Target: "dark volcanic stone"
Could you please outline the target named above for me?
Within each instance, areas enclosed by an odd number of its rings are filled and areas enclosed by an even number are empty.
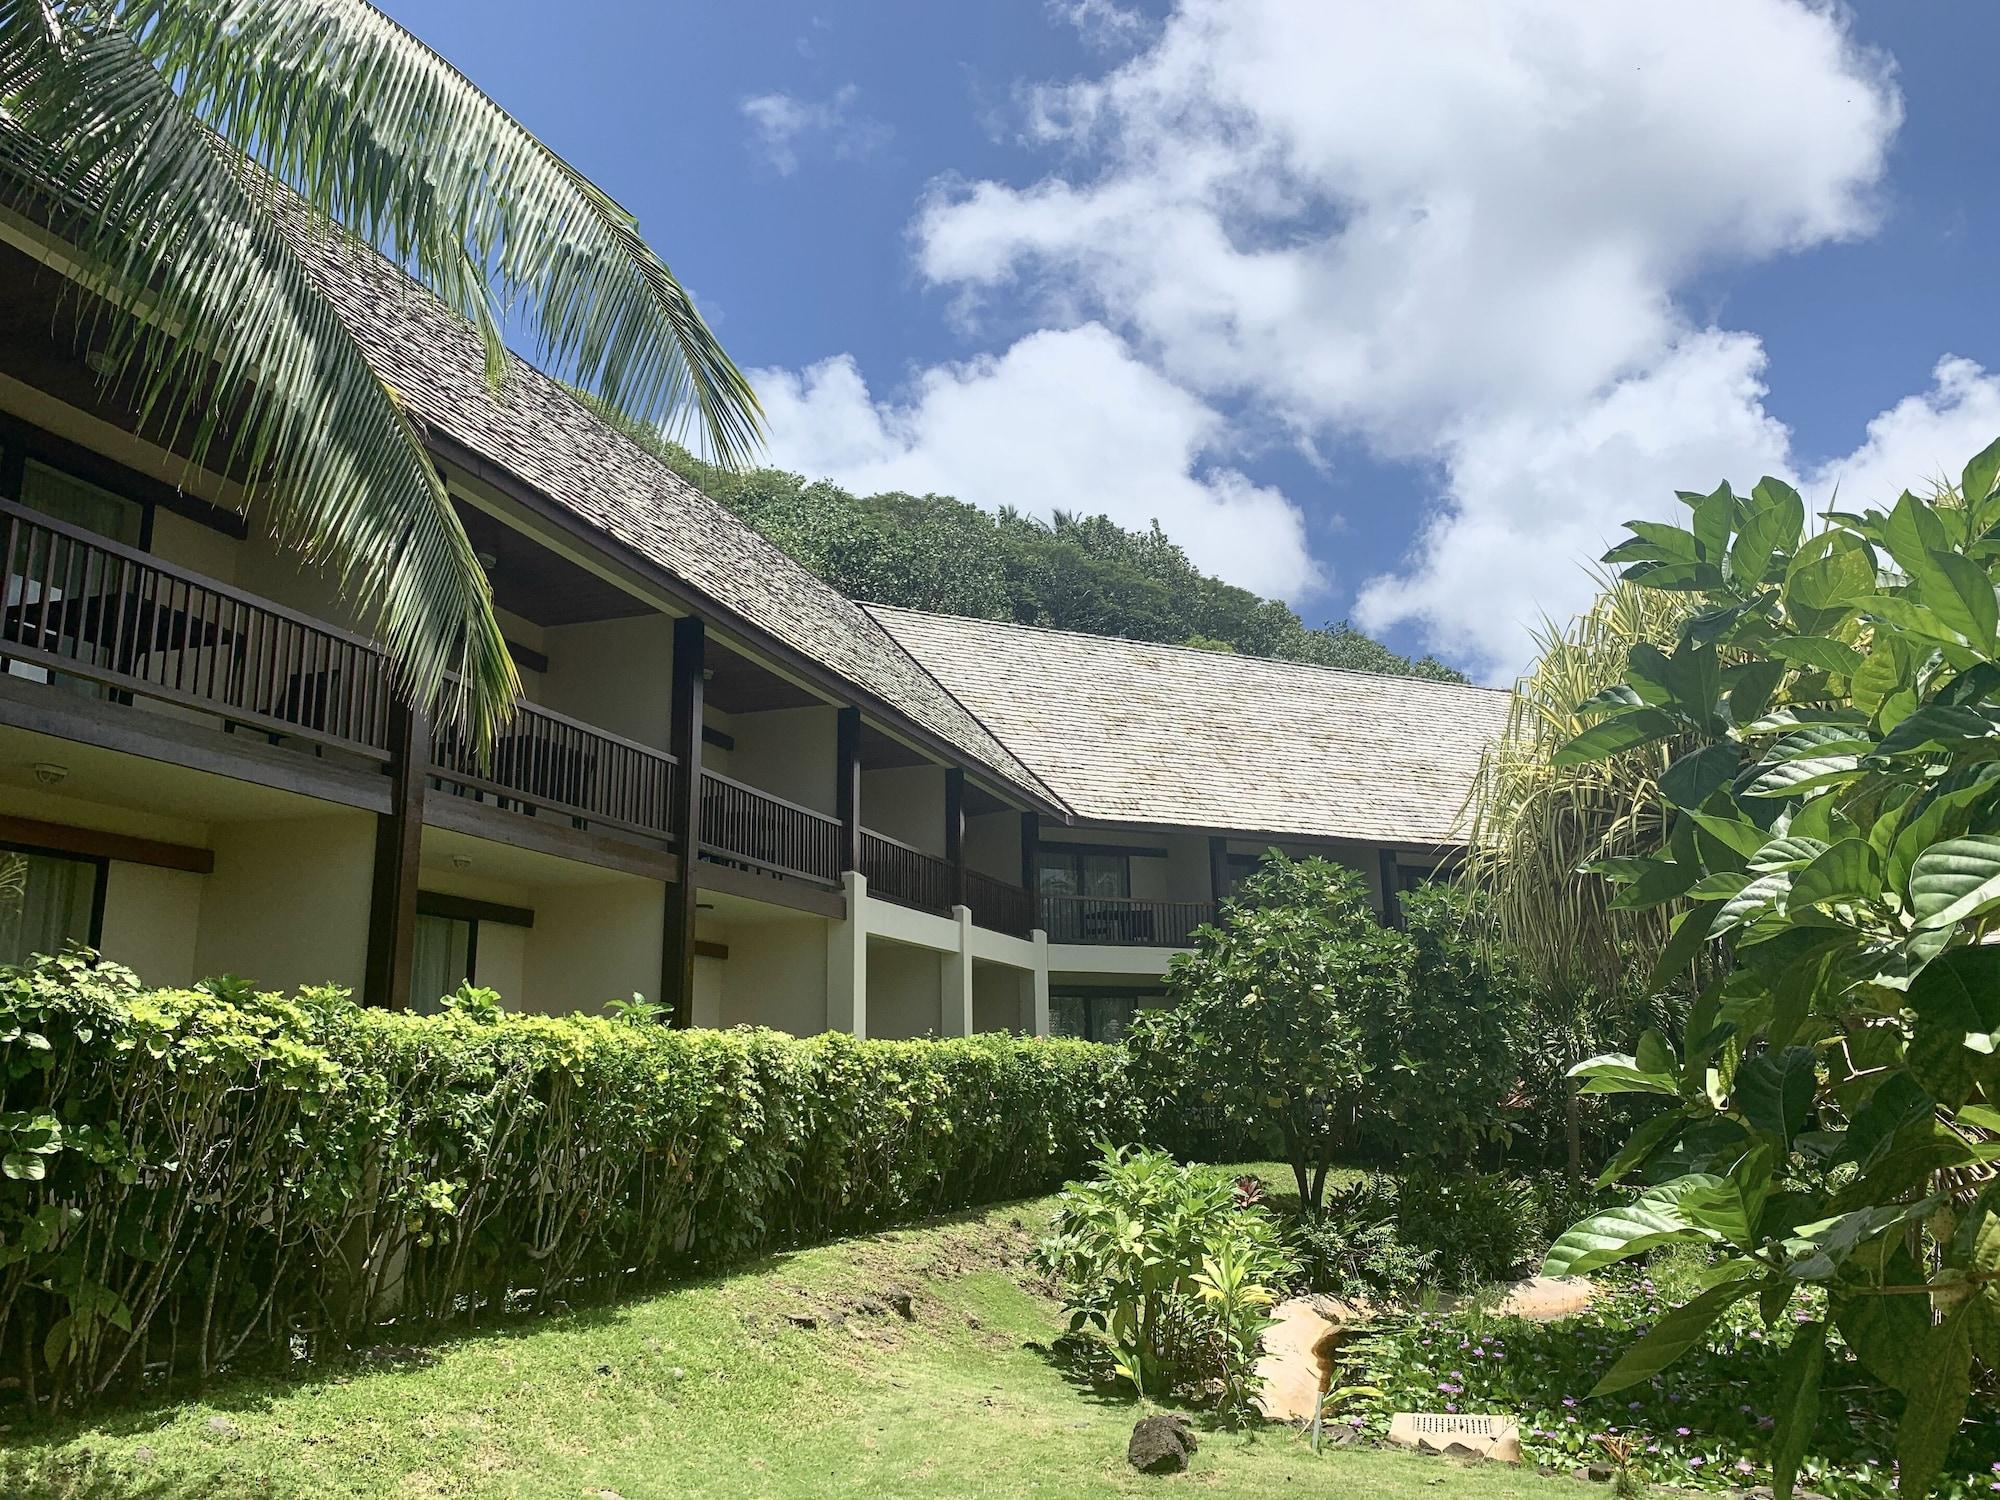
[[[1182,1472],[1187,1468],[1190,1456],[1196,1450],[1197,1441],[1187,1422],[1178,1416],[1154,1415],[1143,1419],[1136,1424],[1128,1445],[1128,1462],[1143,1473],[1166,1474]]]

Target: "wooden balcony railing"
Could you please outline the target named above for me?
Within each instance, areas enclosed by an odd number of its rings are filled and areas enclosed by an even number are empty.
[[[711,771],[702,772],[701,821],[701,854],[728,863],[738,863],[776,874],[800,877],[828,884],[840,882],[840,824],[837,819],[758,790]]]
[[[1213,902],[1183,902],[1044,895],[1040,897],[1042,924],[1051,943],[1176,947],[1191,947],[1194,929],[1215,919],[1216,908]]]
[[[867,878],[869,895],[940,915],[950,913],[953,904],[950,866],[945,860],[897,840],[863,829],[861,833],[861,873]]]
[[[672,755],[521,700],[483,763],[469,736],[454,724],[438,724],[432,732],[428,754],[435,786],[450,794],[491,796],[499,805],[532,814],[544,810],[593,826],[605,826],[659,838],[667,836],[678,767]]]
[[[968,870],[966,876],[968,903],[977,924],[990,930],[1021,937],[1027,937],[1037,924],[1037,904],[1033,895],[1021,886]]]
[[[391,694],[385,658],[373,642],[12,503],[0,502],[4,531],[4,605],[0,607],[0,659],[129,694],[212,713],[226,722],[387,761]]]

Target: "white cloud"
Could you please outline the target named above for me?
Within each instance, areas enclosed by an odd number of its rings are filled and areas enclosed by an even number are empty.
[[[1115,0],[1045,0],[1051,13],[1075,28],[1087,44],[1106,50],[1131,47],[1149,35],[1154,27],[1148,17],[1135,6],[1121,5]]]
[[[1957,481],[1965,463],[2000,435],[2000,379],[1965,357],[1947,356],[1935,365],[1931,390],[1907,397],[1869,421],[1864,442],[1851,454],[1819,465],[1812,471],[1809,489],[1816,505],[1836,504],[1838,509],[1888,508],[1905,488],[1923,493],[1932,480]]]
[[[1035,183],[951,182],[933,189],[915,223],[919,270],[971,317],[1103,322],[1165,379],[1204,401],[1289,427],[1304,444],[1343,435],[1441,474],[1443,491],[1406,569],[1365,589],[1360,613],[1375,628],[1414,624],[1430,644],[1499,674],[1520,663],[1524,621],[1581,604],[1590,587],[1581,565],[1625,517],[1671,504],[1670,486],[1785,467],[1787,435],[1763,408],[1762,351],[1753,335],[1699,326],[1676,300],[1694,274],[1865,233],[1901,105],[1885,62],[1855,45],[1837,8],[1791,0],[1693,0],[1667,7],[1538,0],[1470,11],[1460,1],[1185,0],[1149,47],[1099,78],[1041,89],[1033,98],[1032,132],[1061,154],[1061,169]]]
[[[807,100],[781,91],[743,98],[739,108],[752,127],[751,146],[779,175],[790,175],[798,169],[801,151],[819,143],[834,160],[863,161],[886,145],[893,133],[890,126],[858,110],[859,88],[850,82],[823,100]]]
[[[1001,354],[922,370],[904,402],[876,399],[850,355],[825,360],[801,372],[762,370],[750,373],[770,420],[771,462],[866,493],[883,490],[948,493],[991,510],[1006,505],[1047,518],[1055,509],[1107,516],[1141,530],[1156,520],[1208,568],[1232,581],[1268,594],[1297,597],[1319,583],[1306,549],[1302,516],[1282,495],[1216,460],[1229,433],[1222,413],[1135,359],[1117,336],[1098,324],[1032,333]]]

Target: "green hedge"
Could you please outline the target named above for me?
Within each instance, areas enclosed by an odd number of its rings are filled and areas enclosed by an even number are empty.
[[[1131,1140],[1139,1131],[1118,1050],[1080,1042],[987,1037],[939,1042],[871,1042],[746,1030],[683,1032],[596,1017],[421,1017],[364,1010],[333,989],[288,998],[237,991],[146,991],[125,971],[75,955],[0,974],[0,1151],[0,1366],[39,1409],[76,1405],[155,1374],[204,1375],[235,1359],[325,1353],[376,1339],[383,1324],[424,1330],[616,1291],[626,1281],[732,1261],[765,1249],[1052,1188],[1083,1167],[1098,1140]]]

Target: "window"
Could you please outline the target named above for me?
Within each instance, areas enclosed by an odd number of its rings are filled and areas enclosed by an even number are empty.
[[[1161,1000],[1163,992],[1158,990],[1137,991],[1097,989],[1052,990],[1050,997],[1050,1027],[1052,1035],[1109,1043],[1122,1041],[1139,1009]]]
[[[475,978],[477,921],[439,915],[419,913],[415,925],[411,976],[410,1009],[423,1014],[438,1013],[441,999]]]
[[[1121,899],[1130,897],[1130,857],[1127,853],[1045,846],[1038,851],[1038,888],[1041,895]]]
[[[24,461],[19,482],[19,500],[25,507],[113,540],[137,545],[142,534],[146,510],[139,504],[30,458]],[[5,603],[10,606],[46,604],[55,611],[75,585],[64,579],[44,586],[42,573],[54,560],[48,557],[49,543],[27,543],[28,556],[8,560],[9,576]],[[39,665],[10,660],[3,666],[6,674],[39,682],[56,682],[64,688],[88,696],[102,696],[102,688],[87,679],[56,673]],[[81,624],[54,627],[58,634],[71,637],[66,645],[57,645],[60,652],[103,663],[110,659],[95,631]],[[86,592],[94,591],[87,575],[78,581]],[[96,581],[95,591],[102,591],[104,579]]]
[[[33,459],[27,459],[23,468],[20,502],[25,507],[119,542],[136,546],[141,542],[144,520],[143,505]]]
[[[56,954],[71,942],[94,947],[99,943],[106,861],[21,848],[0,848],[0,963],[21,964],[37,953]]]

